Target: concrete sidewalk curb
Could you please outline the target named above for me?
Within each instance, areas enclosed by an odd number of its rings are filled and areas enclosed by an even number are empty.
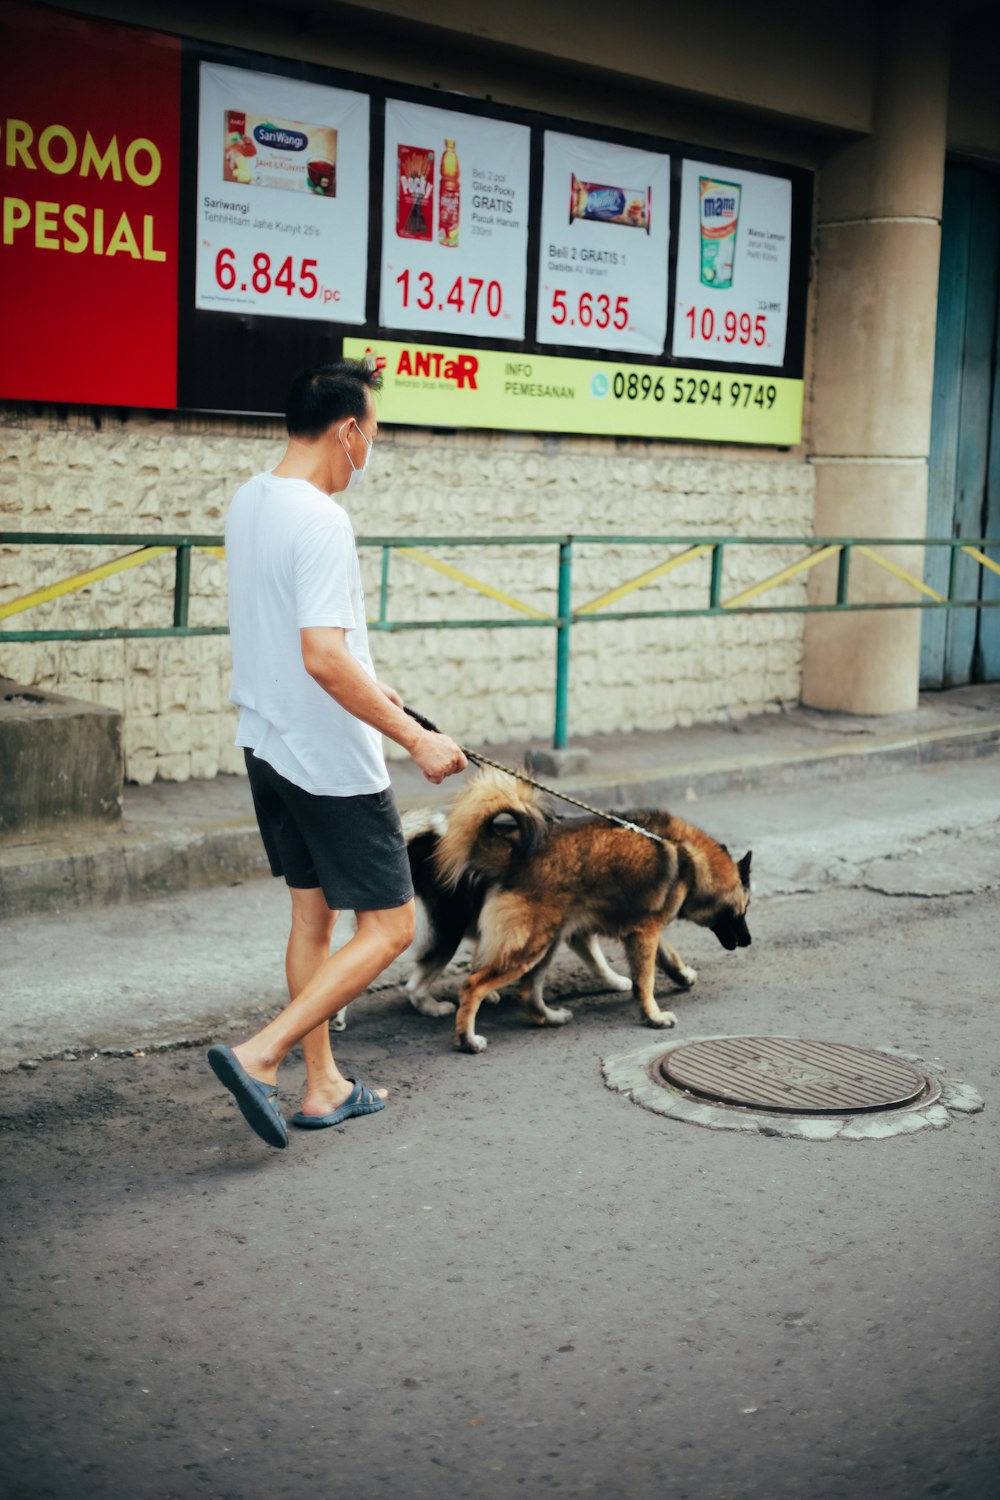
[[[253,818],[240,816],[191,826],[148,827],[104,833],[86,833],[43,842],[0,847],[0,918],[123,903],[243,881],[267,873],[267,864]],[[978,716],[976,721],[860,738],[853,742],[756,751],[743,757],[725,756],[690,763],[653,765],[613,776],[582,775],[559,781],[559,788],[584,801],[610,809],[646,804],[678,807],[715,795],[787,789],[805,784],[842,780],[934,763],[983,757],[1000,752],[1000,718]],[[452,789],[428,787],[419,797],[398,793],[401,809],[446,800]]]
[[[596,781],[592,777],[560,778],[557,789],[601,807],[616,808],[648,801],[677,805],[709,795],[733,794],[745,791],[773,791],[814,781],[845,780],[877,771],[986,756],[1000,751],[1000,719],[987,723],[870,737],[848,745],[841,742],[816,749],[800,747],[792,751],[759,751],[736,764],[731,756],[701,761],[692,766],[659,766]]]
[[[255,822],[224,823],[210,831],[182,829],[170,834],[156,833],[102,835],[86,834],[45,844],[16,846],[0,851],[0,919],[98,905],[106,906],[243,881],[269,871]]]

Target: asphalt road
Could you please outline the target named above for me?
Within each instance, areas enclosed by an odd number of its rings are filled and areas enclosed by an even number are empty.
[[[684,1035],[784,1033],[902,1049],[980,1091],[986,1108],[943,1129],[879,1141],[818,1143],[716,1132],[651,1114],[603,1085],[601,1060],[652,1041],[628,996],[603,995],[567,954],[549,989],[577,1013],[564,1029],[529,1031],[509,999],[480,1017],[491,1048],[478,1058],[451,1051],[447,1024],[416,1015],[395,986],[362,999],[337,1045],[349,1072],[391,1088],[390,1108],[331,1133],[296,1134],[287,1153],[270,1152],[249,1133],[194,1046],[124,1057],[85,1053],[3,1077],[4,1399],[0,1425],[0,1491],[12,1500],[123,1496],[130,1500],[316,1500],[360,1494],[379,1500],[482,1500],[605,1493],[637,1500],[915,1500],[995,1500],[997,1489],[997,906],[996,808],[975,765],[818,794],[811,821],[789,797],[719,804],[702,820],[737,846],[753,827],[764,895],[751,911],[752,949],[727,955],[707,933],[685,928],[674,941],[702,975],[694,992],[671,1001]],[[164,902],[91,916],[86,942],[75,926],[16,928],[8,977],[26,974],[28,950],[49,987],[49,1027],[33,1022],[21,1039],[37,1055],[67,1039],[131,1042],[119,983],[105,983],[113,1019],[101,1039],[75,1020],[72,953],[106,941],[106,965],[143,993],[155,966],[166,999],[193,1036],[199,1007],[175,1002],[212,942],[212,1015],[237,1023],[268,997],[248,984],[246,953],[268,934],[274,887],[261,882],[197,897],[198,909]],[[824,862],[822,829],[843,838]],[[289,1101],[302,1067],[287,1065]]]

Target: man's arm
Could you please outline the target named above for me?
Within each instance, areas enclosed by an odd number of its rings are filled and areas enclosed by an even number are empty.
[[[467,761],[460,747],[449,736],[424,730],[399,707],[381,686],[371,679],[346,648],[345,629],[337,627],[308,627],[300,630],[303,663],[307,672],[341,707],[407,750],[430,782],[439,783],[447,776],[466,768]]]

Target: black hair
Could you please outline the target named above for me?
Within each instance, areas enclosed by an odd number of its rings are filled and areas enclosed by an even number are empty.
[[[381,376],[368,362],[345,359],[313,366],[301,372],[292,383],[286,405],[286,427],[290,437],[317,438],[335,422],[351,416],[360,422],[368,413],[369,391],[373,394],[381,387]]]

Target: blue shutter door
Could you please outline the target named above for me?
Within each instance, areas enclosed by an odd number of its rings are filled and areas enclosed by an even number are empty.
[[[1000,487],[995,366],[997,338],[998,265],[1000,261],[1000,197],[995,180],[971,167],[949,167],[946,173],[933,392],[927,536],[981,536],[988,528],[987,488],[992,487],[994,528],[1000,519],[996,506]],[[1000,675],[1000,621],[995,610],[926,611],[922,624],[921,685],[926,688],[950,687],[971,681],[975,677]],[[955,597],[972,598],[993,587],[984,583],[980,567],[960,553],[956,568]],[[936,548],[926,551],[925,580],[944,594],[948,589],[949,561],[947,549]]]

